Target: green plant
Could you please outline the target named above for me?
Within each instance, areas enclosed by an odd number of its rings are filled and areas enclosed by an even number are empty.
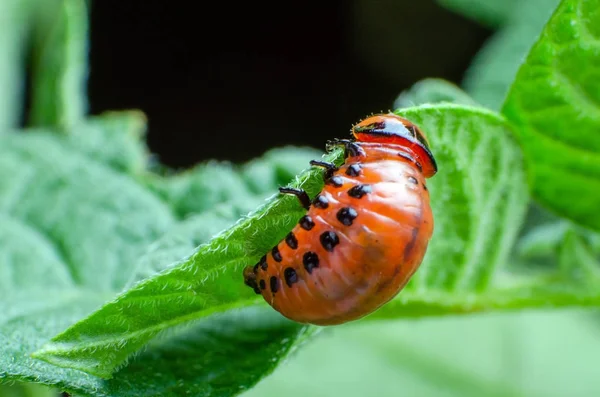
[[[31,125],[26,131],[13,131],[16,110],[9,105],[0,109],[0,246],[2,250],[0,286],[0,380],[41,383],[82,396],[122,396],[235,395],[254,386],[294,350],[322,329],[285,321],[244,286],[240,277],[242,267],[255,262],[288,232],[304,211],[293,197],[272,196],[279,185],[303,186],[312,197],[323,186],[318,170],[303,170],[309,160],[322,154],[306,148],[278,148],[247,164],[206,163],[181,173],[164,175],[150,170],[144,139],[145,119],[138,111],[114,112],[87,118],[84,95],[86,18],[85,0],[55,0],[49,9],[37,10],[30,1],[8,6],[1,13],[19,15],[53,34],[34,33],[35,42],[43,39],[45,52],[36,54]],[[424,80],[396,100],[397,112],[413,120],[427,132],[441,172],[429,182],[437,228],[421,269],[397,299],[355,325],[340,327],[343,333],[356,326],[353,337],[367,342],[390,365],[411,367],[422,375],[438,374],[437,381],[461,395],[512,395],[529,391],[517,385],[473,380],[478,377],[459,368],[444,373],[436,363],[435,352],[446,345],[424,341],[432,346],[419,352],[406,343],[392,343],[391,330],[411,335],[403,321],[387,326],[380,320],[511,309],[600,305],[600,268],[597,262],[600,195],[596,191],[600,170],[600,112],[599,87],[600,0],[564,0],[558,5],[532,0],[514,5],[497,1],[491,14],[484,6],[478,14],[466,1],[446,1],[502,29],[474,63],[465,82],[468,93],[441,80]],[[533,33],[524,9],[533,5],[542,21]],[[18,87],[8,86],[0,105],[20,96]],[[0,52],[14,55],[18,47],[11,40]],[[327,160],[342,162],[341,151],[325,154]],[[13,70],[17,56],[0,57]],[[382,338],[370,338],[369,324],[377,329]],[[538,211],[535,201],[558,215]],[[490,323],[481,322],[472,329],[486,330]]]

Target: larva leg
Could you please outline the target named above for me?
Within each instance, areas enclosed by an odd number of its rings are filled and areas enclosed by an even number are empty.
[[[328,179],[332,176],[334,172],[338,170],[338,166],[337,168],[333,163],[315,160],[311,160],[309,165],[321,167],[325,169],[324,178],[324,179]]]
[[[297,188],[287,187],[280,187],[279,189],[280,193],[285,194],[290,194],[296,196],[303,207],[307,210],[310,208],[310,199],[308,195],[305,190]]]

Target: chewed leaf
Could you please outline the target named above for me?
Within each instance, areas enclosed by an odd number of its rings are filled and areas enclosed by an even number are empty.
[[[514,125],[524,151],[529,171],[529,179],[534,197],[549,209],[582,225],[600,230],[600,197],[597,193],[600,186],[600,93],[598,82],[600,78],[600,0],[563,0],[541,34],[540,38],[531,50],[512,86],[502,111]]]
[[[187,260],[155,276],[141,282],[84,320],[76,324],[58,336],[36,353],[37,357],[58,365],[71,367],[107,378],[129,357],[161,332],[181,324],[204,317],[210,314],[256,303],[258,299],[243,283],[241,272],[243,267],[257,262],[262,255],[282,239],[305,212],[295,197],[283,196],[275,199],[202,246]],[[322,170],[312,169],[302,174],[296,183],[313,196],[323,187]],[[338,149],[328,155],[327,160],[340,163],[344,150]]]
[[[60,138],[49,134],[33,133],[10,135],[0,138],[0,211],[4,211],[19,219],[26,219],[28,224],[51,241],[69,268],[73,280],[91,291],[114,291],[122,287],[130,275],[131,264],[145,249],[147,244],[162,235],[173,222],[169,209],[155,197],[128,178],[87,158],[71,152],[60,142]]]

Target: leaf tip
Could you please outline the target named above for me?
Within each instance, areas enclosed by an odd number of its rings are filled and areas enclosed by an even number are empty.
[[[68,349],[66,349],[58,344],[50,342],[29,355],[34,359],[44,361],[50,364],[63,368],[72,369],[80,371],[99,378],[107,380],[112,378],[113,374],[95,360],[91,362],[83,360],[77,357],[69,357]]]

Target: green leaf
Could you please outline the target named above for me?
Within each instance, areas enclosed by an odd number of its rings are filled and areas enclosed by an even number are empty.
[[[27,134],[8,135],[0,138],[0,210],[26,222],[53,243],[62,260],[68,267],[74,281],[92,290],[111,291],[120,289],[131,275],[132,264],[144,251],[147,244],[162,235],[173,222],[169,209],[155,197],[128,178],[87,158],[68,151],[58,137],[46,133],[32,132]]]
[[[524,151],[529,171],[529,180],[534,197],[547,208],[582,225],[600,230],[600,197],[597,193],[600,183],[600,93],[598,82],[600,78],[600,14],[600,0],[564,0],[544,29],[538,42],[534,45],[511,88],[502,111],[514,125]]]
[[[58,288],[47,285],[43,287],[33,285],[29,288],[0,295],[0,383],[15,381],[32,382],[55,386],[60,389],[83,392],[96,390],[101,387],[101,380],[76,370],[60,368],[32,358],[31,354],[53,335],[69,326],[99,305],[107,297],[74,287],[65,288],[64,286]]]
[[[46,289],[45,291],[33,290],[11,297],[12,302],[24,302],[17,305],[8,302],[5,295],[0,301],[0,384],[5,379],[43,383],[81,396],[122,397],[157,395],[168,397],[188,394],[214,396],[232,396],[252,386],[274,369],[276,365],[308,337],[314,333],[315,329],[290,322],[270,310],[254,308],[211,317],[200,323],[196,323],[172,331],[167,338],[155,339],[143,352],[134,358],[110,380],[106,381],[76,370],[60,368],[30,357],[30,353],[38,348],[47,338],[61,330],[93,308],[102,300],[102,296],[72,289]]]
[[[0,84],[2,88],[0,96],[0,134],[18,125],[21,117],[25,72],[24,68],[28,31],[31,25],[32,1],[26,0],[18,1],[0,1]]]
[[[85,0],[49,0],[45,2],[38,2],[38,20],[36,25],[33,61],[33,79],[30,124],[37,126],[57,126],[63,128],[67,128],[82,120],[87,111],[86,84],[88,73],[87,67],[88,23],[87,5]]]
[[[250,310],[209,317],[205,321],[180,329],[174,329],[164,338],[152,341],[141,354],[137,355],[108,382],[78,371],[59,368],[31,357],[31,353],[36,350],[53,335],[63,330],[110,297],[110,293],[100,295],[89,290],[65,285],[57,290],[46,286],[53,280],[42,280],[43,273],[36,278],[27,277],[29,289],[4,295],[0,289],[0,317],[0,379],[41,382],[84,396],[145,396],[151,394],[174,396],[190,393],[209,395],[234,395],[250,387],[268,373],[315,329],[296,324],[282,318],[271,310]],[[214,234],[233,223],[252,206],[256,205],[257,198],[250,198],[242,204],[217,206],[211,212],[192,217],[171,229],[168,233],[149,247],[148,252],[140,257],[137,267],[133,271],[134,277],[144,273],[149,274],[193,252],[195,246],[205,242]],[[22,261],[30,260],[39,267],[40,254],[52,257],[51,241],[44,247],[45,239],[19,224],[8,233],[14,239],[24,239],[19,245],[32,250],[29,259],[21,256]],[[56,136],[51,136],[43,147],[49,148],[48,142],[57,142]],[[16,243],[12,251],[21,252]],[[0,236],[0,244],[6,241]],[[34,243],[42,247],[36,249]]]
[[[471,94],[476,101],[492,109],[500,109],[512,82],[518,70],[531,47],[538,38],[542,29],[560,0],[522,0],[517,2],[511,7],[512,12],[504,27],[491,38],[475,57],[465,76],[463,83],[464,88]]]
[[[291,196],[279,196],[207,243],[201,246],[191,257],[155,276],[142,281],[90,316],[54,338],[51,342],[36,353],[37,357],[61,366],[68,366],[102,377],[108,377],[129,357],[161,332],[181,324],[202,318],[207,315],[257,303],[259,299],[243,282],[241,274],[243,267],[257,262],[262,255],[282,239],[302,215],[304,211],[296,198]],[[323,187],[322,170],[312,168],[303,174],[294,184],[304,188],[312,197]],[[328,161],[342,162],[343,150],[339,149],[326,156]]]
[[[97,395],[137,397],[144,397],[149,395],[172,396],[194,395],[211,396],[234,396],[252,387],[263,377],[270,374],[280,362],[316,332],[315,328],[296,324],[283,318],[268,308],[248,308],[240,311],[233,311],[220,315],[216,315],[187,327],[164,339],[152,342],[143,352],[132,359],[128,366],[116,373],[113,379],[103,382],[103,390]]]
[[[517,0],[436,0],[439,4],[453,11],[461,14],[466,17],[474,20],[486,26],[494,28],[501,26],[509,20],[515,9],[521,3]],[[528,0],[520,0],[522,2]]]
[[[408,90],[402,92],[397,98],[394,103],[394,109],[411,107],[424,104],[447,103],[451,103],[476,106],[477,105],[473,99],[456,85],[443,79],[438,79],[428,78],[420,81],[416,83]]]

